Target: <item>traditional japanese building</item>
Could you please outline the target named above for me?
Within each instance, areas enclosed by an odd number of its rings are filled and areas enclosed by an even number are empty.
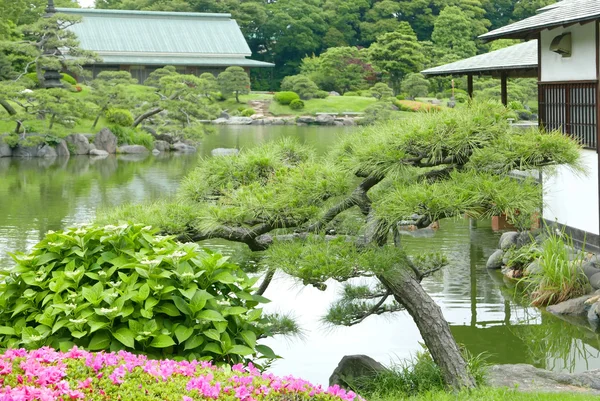
[[[115,71],[122,70],[131,72],[132,76],[142,83],[151,72],[167,65],[173,65],[182,73],[198,75],[205,72],[218,73],[230,66],[240,66],[245,68],[262,67],[273,67],[273,64],[250,59],[251,51],[236,21],[232,19],[230,14],[222,14],[109,10],[58,8],[57,12],[81,16],[83,21],[69,28],[76,33],[82,48],[96,52],[102,59],[101,63],[89,66],[94,75],[106,70]]]

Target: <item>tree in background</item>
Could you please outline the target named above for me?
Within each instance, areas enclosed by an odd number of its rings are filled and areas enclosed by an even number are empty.
[[[386,84],[381,82],[376,84],[371,88],[370,87],[370,92],[371,96],[376,98],[378,101],[387,99],[393,96],[393,90]]]
[[[401,84],[401,92],[408,94],[412,98],[420,97],[424,97],[428,95],[430,86],[429,82],[422,74],[418,73],[412,73],[408,74]]]
[[[106,112],[109,108],[117,108],[130,109],[135,105],[136,99],[134,95],[129,89],[129,85],[136,84],[137,80],[133,78],[129,72],[125,71],[101,71],[98,75],[91,83],[92,89],[92,96],[91,101],[98,106],[99,111],[91,128],[95,128],[102,114]]]
[[[360,24],[361,36],[361,42],[363,45],[367,45],[376,41],[378,37],[386,33],[394,32],[398,26],[398,21],[396,17],[400,11],[400,5],[395,0],[384,0],[380,1],[374,2],[372,7],[365,15],[365,20]]]
[[[402,22],[396,31],[382,35],[377,40],[369,49],[370,58],[374,65],[386,73],[395,94],[399,93],[400,83],[407,74],[420,71],[423,67],[425,60],[421,47],[416,36],[407,22]]]
[[[359,43],[360,26],[362,17],[370,9],[370,2],[367,0],[324,0],[323,9],[325,13],[325,17],[330,27],[323,41],[324,48],[354,45]],[[331,43],[335,40],[337,44]]]
[[[182,183],[176,199],[150,204],[126,206],[104,217],[104,221],[132,220],[159,228],[165,233],[178,235],[180,240],[195,242],[213,238],[220,238],[245,244],[254,252],[265,251],[265,259],[260,264],[268,269],[258,293],[265,292],[277,268],[307,284],[323,289],[329,279],[345,282],[355,277],[370,277],[377,284],[370,286],[349,286],[348,296],[333,304],[324,319],[330,323],[349,326],[358,324],[370,316],[405,309],[412,317],[447,384],[454,388],[473,387],[474,382],[439,307],[419,283],[442,267],[445,259],[437,255],[418,255],[411,258],[402,247],[398,231],[401,224],[412,224],[419,228],[426,227],[436,220],[466,215],[476,218],[505,214],[510,218],[536,213],[541,201],[541,189],[533,180],[518,181],[506,176],[512,169],[529,170],[560,164],[579,167],[579,151],[576,142],[558,132],[520,131],[511,129],[507,120],[510,112],[498,103],[483,103],[456,110],[443,110],[437,113],[416,113],[410,118],[390,121],[349,134],[327,155],[319,158],[313,149],[290,141],[271,143],[242,152],[237,157],[206,158]]]
[[[235,94],[236,102],[240,103],[239,96],[241,94],[248,94],[250,91],[250,80],[248,75],[242,67],[233,66],[229,67],[218,75],[217,80],[222,95],[227,96],[231,94]]]
[[[447,63],[474,56],[477,52],[477,48],[473,38],[473,23],[459,7],[454,6],[450,6],[443,9],[435,22],[432,37],[432,41],[437,48],[446,52],[442,62]]]

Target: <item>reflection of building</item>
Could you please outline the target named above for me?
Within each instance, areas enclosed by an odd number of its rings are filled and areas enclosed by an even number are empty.
[[[543,216],[549,222],[556,222],[565,227],[577,241],[585,241],[586,248],[595,251],[600,250],[599,159],[598,155],[599,143],[599,115],[598,100],[600,72],[600,0],[572,0],[557,3],[539,10],[537,14],[529,18],[492,31],[481,36],[484,40],[507,39],[518,39],[533,42],[518,45],[480,56],[425,71],[434,75],[467,75],[471,94],[473,75],[487,74],[501,77],[503,103],[507,100],[506,81],[511,72],[520,76],[536,70],[539,87],[539,123],[548,129],[559,129],[582,144],[581,157],[589,175],[575,174],[567,168],[559,168],[557,176],[543,176],[545,194]],[[527,51],[527,55],[515,57],[519,51]]]
[[[94,75],[105,70],[116,71],[121,70],[130,71],[133,77],[142,83],[151,72],[166,65],[173,65],[182,73],[198,75],[205,72],[217,73],[230,66],[253,67],[272,67],[273,64],[249,59],[251,52],[239,27],[229,14],[185,13],[117,10],[73,9],[61,8],[56,11],[82,16],[82,22],[70,28],[76,33],[83,49],[96,52],[104,61],[90,67]]]

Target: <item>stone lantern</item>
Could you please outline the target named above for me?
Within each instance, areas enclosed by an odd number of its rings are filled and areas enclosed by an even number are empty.
[[[64,86],[61,82],[62,75],[59,71],[52,69],[48,68],[44,68],[44,86],[49,89],[50,88],[61,88]],[[56,13],[56,9],[53,0],[48,0],[48,4],[45,10],[46,14],[45,13],[44,18],[50,18]],[[49,48],[44,50],[44,55],[49,56],[55,55],[59,50],[55,48]]]

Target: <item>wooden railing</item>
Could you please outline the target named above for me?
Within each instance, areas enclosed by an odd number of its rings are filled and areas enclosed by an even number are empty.
[[[568,135],[579,141],[585,148],[597,149],[598,137],[598,132],[597,128],[598,118],[597,94],[598,90],[596,82],[564,82],[560,83],[540,83],[539,90],[539,103],[540,123],[548,130],[560,129]]]

